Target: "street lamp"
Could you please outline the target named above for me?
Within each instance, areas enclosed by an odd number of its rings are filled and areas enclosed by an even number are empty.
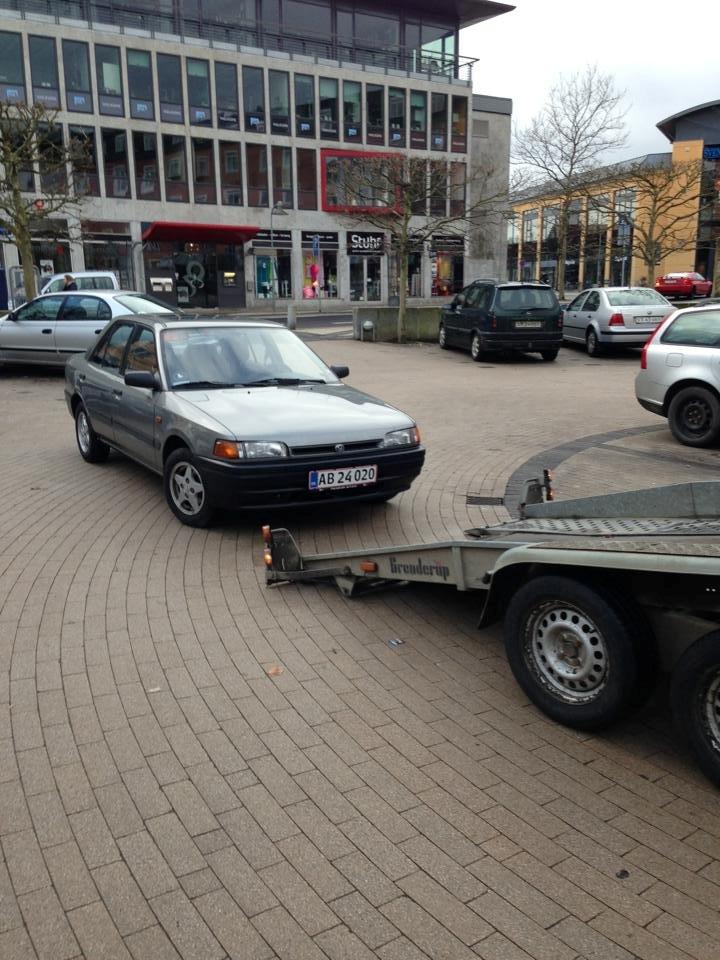
[[[271,289],[273,305],[273,313],[275,308],[276,290],[276,283],[278,279],[277,272],[277,258],[275,249],[273,219],[275,214],[279,215],[286,216],[287,212],[283,201],[278,201],[272,207],[270,213],[270,229],[271,251],[272,251],[271,260],[274,275],[271,279]]]

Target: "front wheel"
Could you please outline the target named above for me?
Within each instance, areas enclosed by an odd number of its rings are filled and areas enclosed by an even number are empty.
[[[708,389],[700,386],[693,386],[682,389],[673,397],[668,410],[668,422],[673,435],[680,443],[693,447],[706,447],[715,442],[720,434],[720,402],[715,394]]]
[[[183,447],[172,452],[167,459],[164,469],[164,490],[167,503],[174,514],[184,524],[195,527],[206,527],[210,525],[214,511],[209,501],[205,482],[199,467],[190,451]]]
[[[671,679],[671,701],[674,718],[677,728],[691,747],[700,767],[708,778],[720,787],[720,630],[715,630],[696,641],[682,656]]]
[[[85,407],[81,402],[76,409],[75,417],[76,439],[79,451],[84,460],[91,463],[97,463],[104,462],[109,456],[110,448],[95,432],[92,427]]]
[[[439,328],[438,337],[438,343],[441,349],[448,349],[447,339],[445,327],[441,324]]]
[[[589,328],[586,334],[586,349],[588,356],[595,357],[599,355],[601,351],[601,346],[597,334],[593,328]]]
[[[540,352],[543,361],[550,362],[555,361],[559,353],[559,349],[555,348],[557,349],[545,350]]]
[[[651,671],[652,656],[645,657],[647,664],[640,665],[640,652],[650,650],[649,636],[640,615],[627,608],[609,592],[562,576],[542,576],[528,582],[513,595],[506,613],[504,632],[505,646],[510,666],[516,679],[530,699],[552,719],[575,728],[593,730],[610,724],[622,716],[637,698],[641,670]]]
[[[486,358],[482,346],[481,339],[479,333],[474,332],[471,341],[470,353],[473,360],[477,362],[481,362]]]

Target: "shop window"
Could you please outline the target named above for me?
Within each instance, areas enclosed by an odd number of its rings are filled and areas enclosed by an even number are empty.
[[[265,133],[265,102],[263,72],[262,68],[243,66],[242,70],[243,84],[243,93],[245,116],[245,130],[250,132]]]
[[[33,96],[33,101],[49,109],[59,109],[60,104],[56,40],[52,37],[30,36],[28,40]]]
[[[451,135],[451,150],[454,152],[467,152],[468,97],[452,95],[452,102]]]
[[[115,273],[119,280],[122,289],[131,290],[135,288],[134,275],[132,259],[132,245],[129,235],[125,238],[121,237],[89,235],[83,230],[83,236],[87,238],[83,244],[85,269],[89,271],[111,271]]]
[[[238,83],[236,66],[232,63],[215,62],[216,109],[218,126],[225,129],[239,129]]]
[[[286,207],[293,207],[292,166],[292,150],[288,147],[272,146],[273,183],[273,204],[281,203]]]
[[[177,56],[157,53],[156,57],[159,96],[160,106],[160,119],[165,122],[184,123],[182,80],[180,58]]]
[[[239,142],[221,142],[219,143],[220,159],[220,170],[222,203],[226,205],[241,206],[243,201],[242,186],[241,153],[241,146]]]
[[[95,49],[96,75],[98,95],[99,110],[101,114],[113,116],[124,116],[123,94],[120,55],[120,48],[96,44]]]
[[[255,207],[268,207],[268,183],[267,150],[264,144],[248,144],[246,146],[246,159],[248,202],[248,206]]]
[[[66,157],[62,124],[53,124],[39,129],[37,142],[41,192],[48,194],[64,193],[67,188],[67,174],[65,158]]]
[[[25,102],[25,87],[23,61],[22,36],[18,33],[0,31],[0,101],[11,103]]]
[[[131,196],[128,160],[127,139],[125,131],[103,129],[101,133],[102,146],[105,174],[105,192],[107,197],[122,198],[127,198]]]
[[[272,134],[290,135],[290,107],[289,74],[283,71],[269,70],[270,126]]]
[[[339,136],[338,82],[336,79],[321,77],[319,81],[320,115],[320,135],[322,140],[338,140]]]
[[[389,139],[390,145],[398,147],[405,147],[406,143],[406,91],[401,88],[391,88],[389,90]]]
[[[345,80],[343,84],[343,102],[344,136],[345,141],[362,141],[362,136],[361,126],[362,122],[362,111],[361,98],[362,86],[360,82]]]
[[[427,149],[427,97],[426,93],[418,91],[411,91],[410,98],[410,147],[417,149]]]
[[[466,192],[466,165],[463,163],[451,163],[450,215],[460,217],[465,214]]]
[[[136,189],[136,197],[141,200],[161,200],[160,188],[157,139],[155,133],[149,133],[133,131],[133,148]]]
[[[298,209],[305,210],[317,210],[317,184],[316,151],[311,149],[302,149],[298,148],[296,152],[297,160],[297,171]]]
[[[189,198],[185,137],[181,135],[163,134],[162,140],[164,159],[165,191],[166,200],[170,202],[188,202]]]
[[[75,191],[79,196],[100,196],[100,188],[97,159],[97,152],[94,127],[69,126],[69,133],[70,154],[72,158],[72,168]]]
[[[431,93],[431,149],[443,151],[447,148],[447,95],[443,94]]]
[[[88,44],[82,42],[70,40],[62,40],[62,47],[65,91],[67,110],[73,112],[93,113],[93,107],[90,80],[89,51]]]
[[[447,237],[449,238],[432,237],[431,241],[432,253],[431,259],[432,285],[431,292],[433,296],[449,296],[462,291],[464,284],[464,246],[462,238]]]
[[[366,84],[366,143],[383,145],[385,141],[384,118],[384,87],[376,84]]]
[[[430,162],[430,188],[429,192],[430,210],[430,216],[445,216],[447,208],[447,199],[448,191],[447,170],[446,163],[440,162]]]
[[[188,90],[189,119],[191,124],[203,126],[212,126],[209,66],[208,61],[188,58],[186,62]]]
[[[134,118],[152,120],[154,119],[154,99],[151,60],[150,52],[139,50],[127,50],[128,87],[129,91],[130,116]]]
[[[192,148],[194,193],[194,202],[198,204],[215,204],[217,201],[215,181],[215,169],[213,141],[209,139],[201,139],[193,138],[191,142]]]
[[[294,81],[296,128],[296,135],[302,137],[315,137],[315,80],[311,75],[295,74]]]

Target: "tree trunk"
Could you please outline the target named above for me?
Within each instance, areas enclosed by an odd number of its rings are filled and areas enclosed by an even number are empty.
[[[23,279],[26,297],[29,302],[37,296],[34,267],[32,252],[31,239],[26,226],[18,224],[15,231],[15,240],[18,251],[23,272]]]
[[[399,261],[399,297],[398,312],[397,335],[398,343],[404,342],[405,336],[406,305],[407,299],[408,258],[407,250],[403,249],[398,255]]]

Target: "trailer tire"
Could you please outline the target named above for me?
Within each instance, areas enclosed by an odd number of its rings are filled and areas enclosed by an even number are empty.
[[[505,646],[510,666],[516,679],[532,702],[554,720],[571,727],[587,730],[599,729],[621,718],[639,698],[640,653],[651,653],[650,634],[640,614],[608,589],[584,584],[568,577],[547,575],[530,580],[515,593],[507,607],[504,630]],[[647,693],[652,686],[648,681],[640,695]],[[642,657],[653,665],[655,657]]]
[[[683,654],[672,675],[670,697],[676,727],[691,748],[701,769],[710,780],[720,787],[720,630],[714,630],[699,639]]]

